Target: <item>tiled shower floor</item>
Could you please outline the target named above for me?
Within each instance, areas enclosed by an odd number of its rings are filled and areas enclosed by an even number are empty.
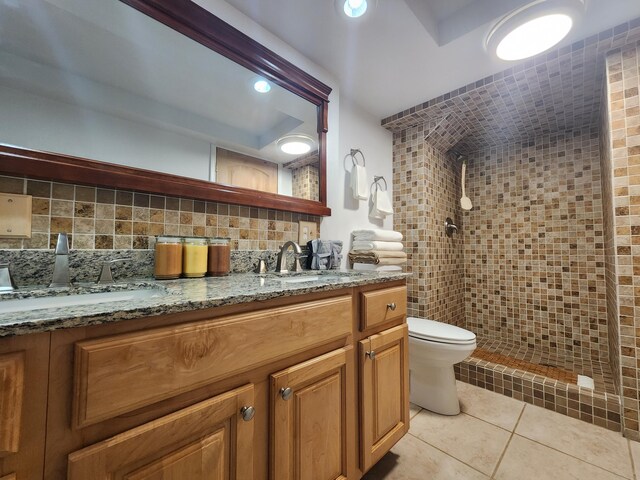
[[[541,370],[534,368],[528,368],[527,363],[538,365],[549,366],[587,376],[593,378],[596,392],[616,394],[612,373],[608,364],[591,360],[586,360],[545,352],[537,351],[527,346],[519,345],[499,340],[478,339],[477,343],[478,347],[485,351],[492,352],[512,358],[517,361],[507,366],[537,374],[542,374]],[[524,362],[520,364],[517,360]]]

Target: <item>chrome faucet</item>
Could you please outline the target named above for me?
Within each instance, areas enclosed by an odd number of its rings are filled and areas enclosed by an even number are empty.
[[[66,233],[59,233],[55,250],[55,262],[52,281],[49,287],[71,287],[69,269],[69,250],[68,237]]]
[[[287,273],[290,271],[285,267],[286,261],[286,252],[288,251],[289,247],[293,247],[295,255],[294,265],[292,271],[295,272],[301,272],[302,270],[299,259],[299,255],[302,253],[301,248],[296,242],[292,241],[288,241],[281,247],[277,258],[276,267],[276,272],[281,273]]]
[[[113,277],[113,273],[111,268],[114,263],[132,260],[131,256],[126,258],[116,259],[107,261],[103,261],[100,273],[98,278],[96,281],[97,284],[111,284],[115,283]]]

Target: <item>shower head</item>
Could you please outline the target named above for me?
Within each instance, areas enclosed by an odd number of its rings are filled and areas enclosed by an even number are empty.
[[[450,150],[450,151],[455,157],[456,161],[459,161],[466,157],[466,156],[454,150]]]

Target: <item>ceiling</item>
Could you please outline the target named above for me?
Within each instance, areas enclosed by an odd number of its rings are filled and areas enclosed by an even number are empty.
[[[513,9],[525,4],[527,0],[379,0],[369,16],[361,21],[350,21],[337,13],[333,0],[282,0],[275,2],[260,0],[225,0],[230,4],[336,77],[343,96],[350,99],[372,114],[382,119],[476,81],[518,65],[493,59],[484,51],[483,42],[494,21]],[[559,46],[565,46],[640,16],[640,0],[586,0],[587,6],[583,19]]]

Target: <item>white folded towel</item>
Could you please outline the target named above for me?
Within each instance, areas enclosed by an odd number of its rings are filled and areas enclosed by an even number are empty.
[[[399,242],[375,241],[358,241],[354,240],[352,246],[352,250],[364,251],[373,250],[396,251],[402,251],[404,247],[403,243]]]
[[[399,232],[395,231],[380,229],[364,229],[360,230],[354,230],[352,233],[355,241],[403,241],[403,234]]]
[[[388,215],[393,214],[393,210],[392,205],[387,192],[382,190],[376,189],[373,194],[373,201],[370,212],[369,216],[373,218],[380,219],[384,219]]]
[[[398,265],[381,265],[358,263],[354,263],[352,269],[362,271],[387,271],[391,272],[393,271],[402,272],[402,266]]]
[[[353,198],[357,200],[366,200],[368,197],[368,186],[366,178],[366,170],[364,166],[354,165],[351,171],[351,177],[350,179]]]

